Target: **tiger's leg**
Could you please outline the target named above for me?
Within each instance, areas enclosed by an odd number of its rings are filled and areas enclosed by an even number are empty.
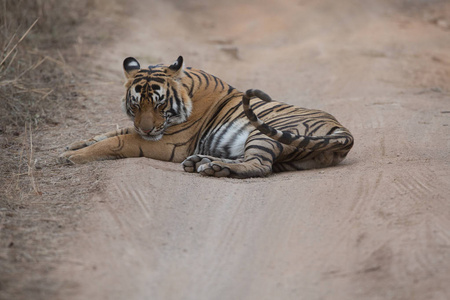
[[[134,132],[134,128],[132,127],[128,127],[130,128],[125,128],[112,131],[102,134],[96,136],[90,139],[73,143],[65,148],[67,149],[65,150],[75,150],[87,147],[105,139],[117,136],[122,135],[128,134]]]
[[[266,176],[272,172],[272,166],[274,162],[282,153],[287,151],[286,147],[280,143],[273,140],[256,131],[251,134],[246,143],[245,146],[244,158],[242,160],[229,162],[219,159],[215,159],[210,162],[208,162],[201,164],[197,167],[197,171],[202,175],[220,177],[233,177],[238,178],[261,177]]]
[[[112,159],[131,157],[147,157],[166,161],[170,160],[170,156],[172,151],[173,146],[160,141],[153,142],[144,140],[136,133],[121,135],[105,139],[82,149],[67,151],[60,156],[61,163],[80,164],[94,161]]]
[[[326,167],[335,166],[345,158],[348,152],[340,152],[326,151],[318,154],[313,158],[309,159],[295,160],[280,162],[273,164],[273,172],[280,172],[289,171],[304,170],[317,169]]]

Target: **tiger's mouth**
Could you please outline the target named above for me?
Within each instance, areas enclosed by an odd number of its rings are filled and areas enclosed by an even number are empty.
[[[134,124],[134,128],[137,133],[145,140],[152,141],[156,141],[160,140],[163,136],[167,128],[171,126],[169,121],[167,117],[162,124],[159,124],[155,127],[149,130],[145,130],[141,128],[138,125]]]
[[[152,141],[156,141],[160,140],[163,136],[163,132],[159,133],[147,134],[140,134],[143,139],[145,140]]]
[[[135,127],[136,132],[144,139],[150,141],[156,141],[160,140],[163,136],[166,128],[164,126],[162,129],[158,130],[153,129],[153,130],[145,132],[145,131],[139,128]]]

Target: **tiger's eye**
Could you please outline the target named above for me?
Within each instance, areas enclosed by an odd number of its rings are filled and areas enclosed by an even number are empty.
[[[135,87],[135,91],[138,93],[142,92],[141,91],[142,87],[141,85],[138,85]]]

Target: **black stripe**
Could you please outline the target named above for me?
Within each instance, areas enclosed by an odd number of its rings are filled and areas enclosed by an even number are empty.
[[[306,137],[299,143],[298,148],[305,149],[306,149],[307,145],[310,143],[310,139],[307,137]]]
[[[237,104],[231,108],[229,108],[225,115],[219,120],[217,121],[220,123],[224,123],[229,121],[232,116],[234,120],[239,119],[243,116],[243,112],[242,112],[237,116],[233,116],[235,113],[240,107],[240,103]]]
[[[166,73],[162,72],[152,72],[151,75],[153,77],[168,77],[168,75]]]
[[[254,110],[255,110],[262,106],[267,105],[268,105],[268,103],[261,100],[258,101],[258,102],[252,105],[249,106]]]
[[[189,89],[189,93],[188,91],[189,97],[191,97],[192,99],[193,94],[193,90],[195,85],[194,83],[194,79],[192,77],[189,72],[185,71],[184,70],[184,74],[190,79],[192,80],[191,85]],[[186,85],[186,89],[188,89],[189,86]]]
[[[219,83],[218,78],[212,75],[210,75],[214,80],[215,81],[215,85],[214,89],[217,89],[218,83]]]
[[[206,82],[206,88],[209,87],[209,80],[207,74],[206,75],[203,71],[199,71],[202,72],[200,74],[205,78]]]
[[[216,141],[212,150],[214,150],[221,141],[222,140],[224,135],[226,134],[229,129],[229,128],[236,122],[233,121],[220,125],[221,133],[216,137],[217,134],[214,134],[214,135],[210,137],[211,139]],[[225,126],[226,125],[225,129],[222,129],[224,125]],[[230,144],[228,140],[226,144]],[[226,156],[227,158],[229,153],[225,153],[228,155]],[[226,152],[227,152],[226,148],[225,151]]]
[[[193,137],[190,137],[187,141],[179,143],[174,144],[170,144],[174,146],[173,150],[172,151],[171,155],[169,159],[169,161],[173,161],[174,155],[177,147],[180,147],[185,145],[189,143],[191,143],[191,145],[192,145],[191,141],[193,140],[195,136],[191,136]]]
[[[292,118],[292,119],[286,116],[282,118],[272,119],[271,119],[265,123],[268,124],[268,125],[278,129],[279,130],[283,131],[288,130],[295,130],[299,123],[297,119]]]
[[[114,152],[118,152],[122,150],[124,146],[124,143],[122,139],[118,136],[116,136],[117,140],[118,140],[118,144],[116,148],[112,149],[110,149]]]
[[[258,160],[259,163],[262,164],[262,160],[256,155],[254,156],[253,156],[245,160],[245,162],[248,162],[254,160]]]
[[[231,94],[233,91],[234,89],[235,88],[230,85],[228,85],[228,89],[227,94]]]
[[[193,76],[194,74],[195,78],[196,76],[199,82],[199,86],[200,85],[202,84],[202,80],[200,76],[195,73],[192,73]]]
[[[278,109],[277,108],[277,112],[280,112],[290,108],[293,108],[293,106],[284,104],[284,106]]]
[[[302,149],[298,149],[297,151],[293,151],[293,152],[287,155],[283,158],[283,161],[292,161],[299,160],[300,156],[303,160],[304,157],[308,156],[310,152],[307,152]],[[305,154],[304,156],[302,155]]]
[[[208,128],[208,130],[211,129],[212,124],[215,122],[218,116],[221,112],[222,110],[228,103],[233,97],[234,96],[232,96],[222,100],[222,102],[210,118],[203,128]],[[203,135],[205,136],[208,132],[209,131],[200,130],[205,133]]]
[[[220,84],[221,84],[221,88],[224,89],[225,89],[224,84],[222,80],[218,79]]]
[[[173,99],[175,98],[172,97],[167,98],[169,99],[168,102],[168,103],[172,109],[173,107]]]
[[[270,149],[266,147],[258,145],[249,145],[245,147],[245,152],[246,152],[251,149],[257,149],[265,152],[271,155],[272,157],[272,163],[275,160],[276,156],[272,149]]]
[[[274,140],[259,132],[256,133],[258,134],[254,134],[250,139],[249,137],[249,143],[255,141],[259,141],[270,142],[272,144],[280,144],[280,143]],[[253,137],[255,136],[263,136],[261,137]]]
[[[179,115],[180,109],[183,109],[184,104],[181,99],[181,97],[180,99],[178,93],[172,86],[172,89],[174,96],[177,106],[177,112]]]
[[[318,131],[319,129],[328,124],[325,123],[325,122],[321,124],[314,128],[309,134],[311,135]]]
[[[334,127],[332,127],[326,134],[326,135],[330,135],[331,134],[336,130],[340,128],[341,127],[336,126]]]
[[[230,100],[238,96],[238,93],[234,93],[226,96],[222,98],[218,105],[215,109],[212,115],[208,116],[207,122],[205,122],[199,130],[197,136],[196,134],[197,139],[195,145],[196,148],[201,149],[209,147],[205,142],[211,133],[215,128],[216,130],[221,126],[219,126],[224,118],[223,116],[218,121],[218,117],[223,111],[224,107],[228,104]],[[235,110],[237,110],[240,106],[240,102],[234,106],[236,107],[230,109],[225,115],[225,118]],[[232,116],[228,117],[229,118]]]
[[[133,80],[132,85],[133,85],[137,83],[138,83],[144,79],[142,78],[137,78],[137,77]]]
[[[283,132],[282,136],[278,139],[277,140],[282,143],[284,144],[288,144],[288,145],[292,143],[293,139],[292,134],[286,131],[283,131]]]
[[[165,83],[165,80],[161,78],[153,78],[152,76],[151,81],[155,81],[161,83]]]
[[[273,136],[277,134],[277,130],[274,128],[264,123],[256,128],[258,129],[258,130],[270,136]]]
[[[262,163],[261,160],[264,161],[271,163],[274,161],[272,160],[271,159],[260,154],[252,154],[253,157],[255,157],[259,158],[261,163]]]
[[[176,147],[174,144],[174,147],[173,147],[171,155],[169,159],[170,162],[174,160],[173,159],[175,154]]]
[[[197,120],[193,122],[187,126],[180,129],[180,130],[169,133],[164,133],[164,135],[172,135],[177,134],[186,130],[190,128],[195,125],[195,124],[201,120],[202,119],[197,119]],[[188,123],[183,123],[183,125],[186,124]]]
[[[256,122],[257,121],[257,117],[256,116],[253,112],[254,111],[248,110],[246,110],[247,114],[247,118],[252,122]]]
[[[142,76],[150,74],[152,71],[150,70],[143,69],[139,71],[136,75],[137,76]]]

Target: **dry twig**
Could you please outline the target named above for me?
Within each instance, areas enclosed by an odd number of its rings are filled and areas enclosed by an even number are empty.
[[[33,159],[34,150],[33,149],[33,138],[31,125],[29,122],[30,141],[29,157],[28,166],[28,174],[30,177],[30,178],[34,192],[37,194],[35,195],[42,195],[42,192],[39,190],[35,181],[34,174],[33,169],[34,171],[34,165],[35,163]]]
[[[18,45],[28,34],[37,22],[38,22],[39,18],[37,18],[33,23],[23,35],[19,40],[7,54],[4,58],[0,63],[0,66],[3,65],[3,64],[9,56],[15,49]]]

